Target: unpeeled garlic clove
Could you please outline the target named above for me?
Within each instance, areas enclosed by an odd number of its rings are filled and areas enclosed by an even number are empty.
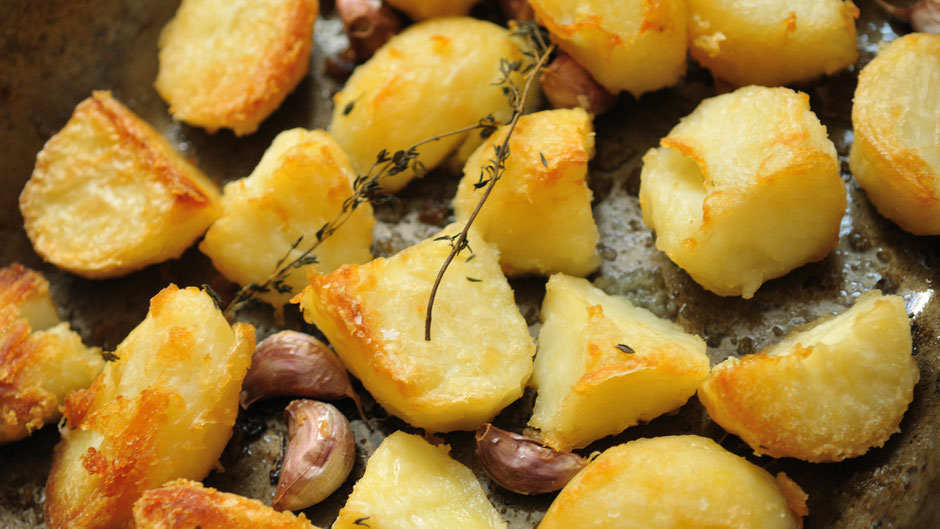
[[[282,331],[262,340],[256,347],[249,370],[245,377],[240,395],[241,407],[246,408],[257,400],[278,396],[298,396],[330,400],[348,397],[353,399],[361,410],[359,397],[353,389],[347,372],[338,358],[324,343],[309,335],[294,331]]]
[[[588,462],[574,453],[557,451],[533,439],[497,428],[489,424],[485,424],[476,431],[477,455],[484,468],[493,480],[507,489],[522,494],[538,494],[557,491],[564,487]]]
[[[876,0],[881,7],[894,16],[907,20],[916,32],[940,34],[940,0],[923,0],[905,8],[896,7],[885,0]]]
[[[540,81],[544,94],[554,108],[572,108],[581,107],[596,115],[602,114],[612,108],[616,102],[617,98],[594,80],[590,73],[586,70],[572,58],[565,54],[560,54],[543,70]]]
[[[380,0],[337,0],[335,6],[349,38],[352,46],[360,60],[368,59],[393,36],[401,30],[401,21],[397,14]]]
[[[310,400],[295,400],[287,406],[284,417],[288,423],[288,443],[283,459],[272,507],[278,510],[300,510],[320,502],[341,486],[351,471],[355,456],[355,444],[352,429],[347,419],[332,405]]]
[[[530,0],[500,0],[499,3],[500,8],[503,14],[509,19],[520,21],[532,21],[534,18],[534,12],[528,1]]]

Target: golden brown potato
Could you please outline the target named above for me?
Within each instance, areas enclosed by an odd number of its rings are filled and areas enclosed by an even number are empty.
[[[692,435],[640,439],[610,448],[595,459],[566,485],[548,509],[538,529],[608,529],[641,527],[655,529],[797,529],[803,526],[801,517],[806,514],[805,493],[782,472],[775,480],[768,472],[727,451],[710,439]]]
[[[242,285],[264,282],[275,270],[278,261],[287,256],[285,263],[294,260],[316,241],[316,232],[341,212],[345,200],[353,194],[354,173],[345,154],[326,132],[294,129],[278,134],[250,176],[227,184],[223,194],[223,214],[207,232],[199,249],[212,259],[214,266],[228,278]],[[372,230],[375,223],[370,203],[363,203],[357,207],[337,231],[325,239],[314,253],[320,271],[327,273],[346,263],[362,263],[371,259]],[[299,293],[307,284],[303,266],[292,270],[284,282],[294,293],[271,291],[257,296],[278,307],[287,303],[293,294]],[[291,248],[300,236],[304,237],[299,246]]]
[[[738,86],[753,84],[774,86],[810,80],[824,74],[830,74],[853,65],[858,57],[855,20],[860,12],[851,0],[791,0],[784,2],[773,0],[688,0],[689,18],[689,46],[692,57],[712,72],[713,76]]]
[[[853,174],[879,212],[905,230],[918,235],[940,235],[940,129],[937,125],[940,120],[940,35],[914,33],[899,38],[886,47],[860,73],[853,108],[854,141],[850,153],[850,167]]]
[[[363,265],[347,265],[327,275],[310,273],[310,284],[298,298],[307,321],[316,325],[326,336],[345,365],[385,409],[413,425],[434,432],[475,429],[521,395],[532,370],[534,347],[526,324],[515,303],[512,292],[498,265],[498,251],[472,232],[469,241],[475,257],[469,260],[466,250],[452,262],[438,290],[433,312],[432,341],[424,340],[426,306],[434,279],[451,249],[449,243],[432,237],[389,258],[380,258]],[[452,224],[441,233],[452,236],[460,229]]]
[[[0,445],[21,439],[45,424],[57,421],[60,416],[59,406],[63,404],[67,393],[89,387],[105,364],[98,348],[86,348],[77,334],[70,330],[67,323],[59,323],[46,281],[40,274],[14,263],[0,270]]]
[[[414,20],[422,20],[435,17],[450,16],[463,16],[468,14],[472,6],[479,2],[479,0],[385,0],[386,3],[404,12]]]
[[[500,80],[500,59],[515,61],[525,59],[518,41],[505,29],[488,22],[467,18],[441,18],[416,24],[390,40],[367,62],[356,69],[341,92],[336,93],[330,131],[360,173],[367,173],[383,149],[391,153],[411,146],[432,136],[475,124],[490,113],[499,121],[507,121],[512,111],[506,97],[495,83]],[[434,168],[466,138],[465,134],[453,136],[426,144],[418,149],[420,160],[428,170]],[[401,173],[383,178],[380,183],[389,192],[398,191],[417,175],[412,167]],[[515,73],[511,78],[521,86],[521,76]]]
[[[556,449],[565,451],[586,446],[593,441],[678,408],[685,403],[708,373],[709,363],[704,342],[672,322],[658,318],[647,310],[633,306],[626,298],[609,296],[583,279],[557,274],[549,278],[541,314],[542,323],[532,381],[538,392],[529,426],[539,429],[537,437]]]
[[[319,9],[317,0],[183,0],[174,18],[162,30],[159,42],[159,67],[155,88],[169,105],[169,112],[177,119],[213,132],[220,128],[231,128],[237,136],[253,133],[265,118],[274,111],[307,73],[313,38],[314,25]]]
[[[254,529],[316,529],[301,512],[297,517],[290,512],[278,512],[259,501],[205,487],[200,483],[181,479],[168,482],[160,488],[146,491],[133,506],[133,518],[130,529]]]
[[[898,428],[904,413],[913,398],[913,389],[920,375],[913,357],[910,326],[902,298],[872,291],[859,298],[854,307],[834,317],[825,317],[793,332],[781,342],[758,354],[729,359],[716,366],[711,375],[700,388],[698,394],[713,420],[730,432],[740,436],[756,453],[779,457],[792,457],[815,462],[838,461],[863,454],[872,447],[881,446]]]
[[[420,437],[398,431],[385,439],[368,461],[364,475],[356,484],[331,529],[357,529],[365,524],[374,529],[506,529],[506,524],[491,504],[472,471],[448,456],[449,445],[433,446]]]
[[[661,140],[661,148],[651,150],[644,156],[639,197],[645,222],[656,231],[656,245],[703,287],[719,295],[751,297],[764,281],[784,275],[804,263],[821,260],[837,245],[839,226],[846,207],[845,187],[841,178],[835,149],[824,128],[809,107],[809,96],[788,89],[750,86],[706,100]]]
[[[220,213],[218,189],[210,180],[184,158],[156,131],[105,92],[98,91],[78,105],[66,126],[49,140],[37,157],[35,168],[20,197],[19,203],[27,233],[37,253],[56,266],[89,278],[113,277],[180,256],[204,231]]]
[[[592,194],[586,182],[588,162],[594,153],[593,129],[590,115],[582,109],[565,109],[540,112],[524,116],[519,121],[510,139],[506,169],[474,223],[482,237],[499,248],[501,265],[507,275],[539,274],[544,275],[560,272],[581,276],[587,275],[599,265],[599,258],[595,251],[599,236],[591,211]],[[483,168],[494,158],[494,147],[503,143],[507,130],[503,127],[485,141],[470,158],[467,164],[454,201],[455,214],[459,221],[465,220],[476,206],[484,190],[475,184],[488,177]]]
[[[607,0],[529,0],[538,21],[545,26],[558,46],[588,70],[597,81],[613,94],[625,90],[636,96],[675,84],[686,71],[687,23],[686,7],[683,0],[622,0],[614,2]]]
[[[68,395],[63,413],[67,421],[61,431],[63,439],[56,448],[46,486],[45,521],[53,529],[109,529],[125,525],[131,517],[133,504],[143,492],[176,478],[201,479],[214,467],[231,434],[238,407],[238,394],[255,345],[254,329],[240,322],[230,326],[207,293],[191,288],[180,290],[172,284],[153,297],[147,318],[130,333],[114,352],[118,359],[108,364],[90,388]]]

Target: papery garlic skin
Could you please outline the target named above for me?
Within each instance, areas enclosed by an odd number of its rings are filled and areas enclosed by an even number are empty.
[[[335,6],[358,59],[363,60],[369,58],[393,36],[401,30],[401,21],[397,14],[380,0],[337,0]]]
[[[488,423],[478,429],[475,437],[477,457],[490,477],[500,485],[514,492],[522,494],[539,494],[557,491],[566,485],[587,463],[585,459],[573,453],[557,451],[534,439],[497,428]]]

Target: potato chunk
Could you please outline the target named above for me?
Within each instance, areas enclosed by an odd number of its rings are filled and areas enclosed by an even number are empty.
[[[610,92],[615,93],[626,90],[635,96],[675,84],[686,71],[687,23],[686,7],[683,0],[624,0],[613,2],[606,0],[529,0],[538,20],[545,26],[558,46],[570,55]]]
[[[676,324],[659,318],[644,309],[633,306],[626,298],[609,296],[583,279],[556,274],[549,279],[541,313],[543,324],[539,336],[532,383],[539,390],[529,425],[539,429],[538,438],[557,449],[566,451],[583,447],[604,436],[618,433],[628,427],[678,408],[685,403],[708,373],[709,365],[705,344],[700,338],[686,333]]]
[[[46,487],[45,522],[53,529],[105,529],[123,526],[131,518],[132,505],[144,491],[176,478],[201,479],[212,469],[230,437],[238,407],[238,394],[254,348],[254,330],[250,325],[237,323],[231,327],[206,293],[193,288],[180,290],[172,284],[153,297],[147,318],[131,332],[115,351],[118,360],[109,363],[90,388],[68,395],[64,411],[67,422],[61,431],[63,439],[56,448]]]
[[[431,431],[471,430],[492,418],[505,406],[520,397],[532,371],[533,344],[526,324],[514,301],[513,294],[498,265],[498,251],[472,231],[469,241],[475,257],[471,260],[466,250],[453,261],[440,286],[434,306],[431,341],[424,340],[426,306],[433,282],[451,248],[447,242],[432,237],[389,258],[380,258],[363,265],[347,265],[327,275],[310,273],[310,284],[299,298],[306,320],[316,325],[330,341],[341,360],[385,409],[415,426]],[[456,235],[460,228],[452,224],[441,234]]]
[[[365,523],[373,529],[506,529],[506,524],[489,501],[472,471],[448,456],[448,445],[433,446],[420,437],[399,431],[386,438],[368,461],[364,475],[357,483],[332,528],[337,529],[356,529]]]
[[[390,5],[404,12],[414,20],[422,20],[435,17],[450,16],[463,16],[468,14],[472,6],[479,2],[479,0],[384,0]]]
[[[809,108],[809,96],[783,88],[747,87],[706,100],[661,140],[661,148],[651,150],[644,156],[639,197],[645,222],[656,231],[656,245],[703,287],[722,296],[739,295],[749,299],[764,281],[784,275],[802,264],[823,259],[837,244],[839,226],[846,207],[845,187],[841,178],[835,148],[827,136],[826,130]]]
[[[157,91],[170,106],[169,111],[175,118],[213,133],[220,128],[231,128],[237,136],[253,133],[265,118],[274,111],[307,73],[315,23],[319,8],[317,0],[183,0],[174,18],[164,27],[159,40],[159,69],[155,85]]]
[[[613,447],[602,453],[564,487],[546,513],[538,529],[605,529],[641,527],[660,529],[795,529],[802,527],[801,516],[808,512],[805,506],[805,493],[782,472],[776,480],[766,471],[727,451],[710,439],[692,435],[640,439]]]
[[[278,512],[259,501],[205,487],[200,483],[181,479],[168,482],[160,488],[146,491],[133,506],[133,520],[129,529],[228,529],[316,529],[302,513],[296,516],[290,512]]]
[[[24,438],[43,425],[56,421],[60,418],[59,406],[63,404],[67,393],[89,387],[105,364],[98,348],[86,348],[77,334],[70,330],[67,323],[59,323],[46,281],[40,274],[14,263],[0,270],[0,445]]]
[[[524,60],[520,46],[507,30],[488,22],[467,18],[444,18],[431,20],[412,26],[390,40],[367,62],[356,69],[341,92],[335,96],[330,132],[349,156],[354,167],[361,173],[367,173],[383,149],[391,153],[411,146],[432,136],[475,124],[490,113],[500,122],[509,119],[511,110],[506,97],[495,83],[501,78],[500,59],[512,61]],[[420,146],[419,159],[428,170],[434,168],[463,141],[466,135],[455,135]],[[398,174],[386,176],[380,183],[389,192],[398,191],[417,175],[412,167]],[[521,75],[514,74],[512,80],[521,85]]]
[[[913,33],[899,38],[886,47],[860,73],[852,114],[855,135],[850,154],[850,168],[855,178],[881,214],[895,222],[905,230],[918,235],[940,235],[940,129],[937,125],[940,120],[940,35]]]
[[[199,248],[212,259],[214,266],[228,278],[242,285],[264,282],[275,270],[278,261],[287,256],[285,263],[294,260],[316,241],[316,233],[325,224],[339,215],[346,199],[353,195],[354,173],[345,154],[326,132],[295,129],[279,133],[249,177],[229,183],[223,191],[223,215],[211,226]],[[374,223],[371,204],[363,203],[352,212],[339,229],[321,243],[314,253],[319,269],[326,273],[348,263],[362,263],[372,259],[370,248]],[[307,284],[304,268],[296,268],[285,278],[285,285],[291,287],[294,294],[299,293]],[[258,297],[278,307],[290,301],[291,293],[272,290]],[[303,239],[297,247],[291,248],[302,235]]]
[[[509,155],[501,181],[497,183],[474,224],[484,239],[496,245],[500,252],[500,262],[506,275],[540,274],[545,275],[560,272],[581,276],[589,274],[600,264],[595,249],[599,236],[591,211],[592,194],[586,182],[588,162],[594,153],[593,129],[590,116],[582,109],[563,109],[540,112],[524,116],[519,121],[509,143]],[[473,154],[468,161],[454,201],[455,214],[459,220],[467,219],[480,200],[483,190],[474,186],[489,176],[483,169],[495,158],[494,147],[503,144],[507,130],[503,127],[484,142]]]
[[[204,231],[220,213],[218,189],[210,180],[174,150],[172,146],[149,125],[111,97],[110,93],[98,91],[78,105],[66,126],[49,140],[37,157],[35,168],[19,199],[26,231],[37,253],[56,266],[89,278],[113,277],[180,256]]]
[[[781,342],[758,354],[729,359],[716,366],[711,375],[700,388],[698,394],[713,420],[730,432],[740,436],[756,453],[779,457],[793,457],[814,462],[838,461],[863,454],[872,447],[881,446],[898,428],[904,413],[912,399],[919,372],[913,357],[910,325],[902,298],[873,291],[861,296],[852,308],[834,317],[825,317],[793,332]]]
[[[782,2],[775,0],[688,0],[690,21],[689,32],[689,46],[692,57],[712,72],[713,76],[738,86],[753,84],[773,86],[811,80],[816,77],[842,70],[854,64],[858,57],[855,20],[860,12],[851,0],[793,0]]]

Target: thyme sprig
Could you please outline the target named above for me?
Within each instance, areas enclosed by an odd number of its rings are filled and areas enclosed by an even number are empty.
[[[548,45],[540,27],[533,23],[524,23],[513,33],[525,37],[529,42],[532,51],[527,50],[522,53],[532,61],[524,65],[522,61],[511,61],[501,58],[500,69],[500,78],[493,84],[500,85],[512,109],[511,118],[507,125],[507,132],[501,143],[494,145],[494,157],[482,168],[479,179],[473,186],[477,189],[484,188],[483,193],[459,234],[452,236],[442,236],[437,240],[448,240],[451,250],[441,267],[433,284],[427,304],[425,326],[425,341],[430,341],[433,307],[439,287],[448,268],[457,255],[465,249],[470,249],[467,238],[471,226],[491,193],[494,186],[501,179],[506,167],[506,162],[510,154],[509,142],[519,120],[524,113],[532,85],[537,73],[545,64],[553,49],[553,45]],[[522,88],[513,81],[513,75],[517,72],[524,75],[524,82]]]

